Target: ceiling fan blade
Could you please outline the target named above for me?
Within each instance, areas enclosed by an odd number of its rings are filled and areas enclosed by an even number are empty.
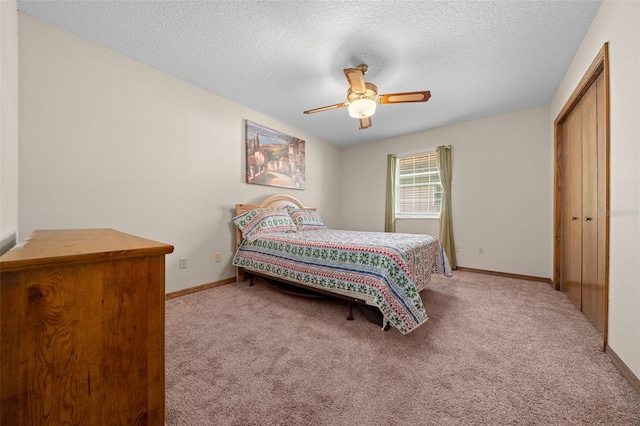
[[[363,130],[368,128],[372,126],[371,118],[369,117],[365,117],[367,118],[361,118],[359,121],[359,130]]]
[[[389,94],[379,95],[378,102],[382,104],[398,103],[419,102],[425,102],[429,100],[431,96],[430,91],[419,91],[417,92],[413,92],[395,93]]]
[[[349,84],[352,91],[360,93],[364,93],[367,89],[366,88],[363,72],[359,69],[353,68],[344,69],[344,72]]]
[[[345,102],[345,103],[336,104],[322,107],[305,111],[304,110],[304,114],[310,114],[323,111],[340,108],[345,107],[349,104]]]

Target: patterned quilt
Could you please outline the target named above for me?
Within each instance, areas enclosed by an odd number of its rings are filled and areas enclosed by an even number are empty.
[[[321,288],[328,291],[344,290],[368,296],[385,316],[386,320],[405,335],[428,320],[419,292],[428,284],[433,273],[451,276],[451,270],[446,256],[439,241],[435,238],[427,235],[322,229],[309,231],[281,232],[265,235],[252,242],[244,241],[238,249],[233,261],[233,265],[309,286]]]

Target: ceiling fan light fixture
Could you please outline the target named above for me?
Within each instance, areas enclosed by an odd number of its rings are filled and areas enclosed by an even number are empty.
[[[378,103],[383,104],[396,104],[412,102],[427,102],[431,96],[430,91],[423,91],[396,93],[379,95],[377,86],[369,82],[364,82],[364,76],[368,68],[364,63],[354,68],[348,68],[343,70],[349,84],[347,92],[347,102],[327,106],[304,111],[304,114],[308,114],[340,108],[347,107],[349,115],[354,118],[359,119],[359,129],[363,130],[371,127],[371,121],[370,117],[374,114]]]
[[[375,112],[377,104],[374,100],[365,98],[361,98],[353,101],[348,106],[348,111],[351,117],[359,119],[364,118],[372,116]]]

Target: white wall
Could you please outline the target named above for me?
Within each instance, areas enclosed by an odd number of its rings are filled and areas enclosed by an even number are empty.
[[[16,2],[12,0],[0,1],[0,255],[16,242],[18,229],[18,16]]]
[[[231,224],[235,204],[257,202],[272,194],[287,193],[300,199],[304,204],[318,207],[325,222],[332,227],[340,227],[339,194],[336,190],[341,182],[340,149],[269,118],[29,16],[19,13],[20,33],[20,152],[19,164],[20,194],[20,235],[24,238],[37,229],[107,227],[172,244],[176,249],[167,259],[167,291],[174,291],[235,276],[230,263],[234,248],[234,230]],[[306,140],[306,190],[298,191],[244,183],[244,155],[243,122],[246,118]],[[188,269],[178,270],[178,259],[188,258]],[[223,263],[214,263],[215,252],[222,253]]]
[[[486,118],[344,149],[343,160],[344,191],[342,201],[343,227],[350,229],[380,231],[384,229],[384,209],[387,153],[400,154],[433,150],[439,145],[452,145],[452,208],[455,240],[460,249],[457,255],[458,266],[550,278],[552,270],[552,195],[553,181],[552,152],[549,144],[548,107],[544,106]],[[397,231],[438,234],[438,220],[398,220]],[[485,255],[479,255],[477,247],[484,247]]]
[[[640,376],[640,123],[640,1],[612,1],[606,0],[602,5],[581,45],[550,106],[550,124],[555,119],[604,43],[609,41],[610,75],[610,260],[609,285],[609,315],[608,344],[636,376]],[[548,145],[554,144],[551,137]]]

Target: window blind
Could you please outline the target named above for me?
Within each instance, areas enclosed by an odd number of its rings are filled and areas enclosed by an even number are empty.
[[[442,195],[442,188],[438,171],[437,152],[430,152],[397,158],[396,172],[396,216],[426,216],[439,215],[440,211]]]

